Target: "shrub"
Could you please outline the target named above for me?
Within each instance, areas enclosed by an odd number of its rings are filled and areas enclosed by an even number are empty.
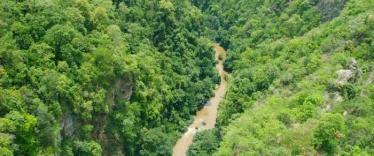
[[[346,127],[345,128],[345,123],[343,117],[339,114],[325,114],[321,119],[317,127],[314,131],[313,140],[314,145],[317,150],[320,150],[330,154],[335,152],[338,147],[339,140],[340,142],[344,136]]]

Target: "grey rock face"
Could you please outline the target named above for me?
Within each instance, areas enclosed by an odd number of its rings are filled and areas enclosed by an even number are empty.
[[[123,99],[130,100],[131,97],[133,93],[133,89],[134,85],[133,78],[127,76],[120,79],[117,79],[114,83],[114,87],[109,91],[109,95],[107,96],[111,99],[109,100],[112,101],[115,99]]]
[[[72,137],[77,127],[77,122],[75,118],[70,110],[67,110],[64,114],[62,118],[62,131],[63,137]]]
[[[338,70],[337,73],[336,71],[337,77],[336,83],[340,86],[347,84],[349,80],[353,78],[354,76],[354,74],[352,70],[340,69],[342,70]]]
[[[343,69],[339,70],[336,72],[337,76],[336,84],[339,86],[345,85],[346,84],[350,81],[354,81],[359,76],[360,72],[358,67],[357,62],[356,60],[352,58],[352,59],[349,60],[346,66],[347,69]]]
[[[357,60],[356,62],[356,60],[352,58],[352,60],[351,58],[348,62],[348,68],[351,70],[356,70],[354,71],[358,70]]]

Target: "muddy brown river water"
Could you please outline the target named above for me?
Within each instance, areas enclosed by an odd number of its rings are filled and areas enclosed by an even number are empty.
[[[173,149],[173,156],[186,156],[188,148],[193,142],[193,138],[196,133],[205,130],[214,128],[215,126],[217,116],[218,106],[221,101],[222,101],[224,96],[225,96],[227,84],[225,77],[226,72],[224,70],[223,65],[226,52],[222,47],[217,44],[214,45],[215,54],[215,58],[218,62],[216,65],[216,69],[218,70],[221,80],[219,86],[215,89],[214,94],[203,108],[199,111],[195,115],[193,123],[189,126],[187,130],[176,143]],[[219,55],[224,56],[221,60]]]

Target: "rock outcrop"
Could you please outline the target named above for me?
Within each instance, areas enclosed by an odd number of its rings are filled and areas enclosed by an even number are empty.
[[[336,72],[337,76],[336,84],[340,86],[347,84],[349,80],[351,80],[354,76],[354,74],[352,70],[342,69],[340,70],[339,70]]]
[[[356,81],[360,74],[360,71],[358,67],[357,61],[353,58],[347,62],[345,69],[341,69],[336,72],[336,75],[337,77],[334,83],[334,90],[332,91],[326,91],[325,96],[326,102],[327,102],[324,109],[326,111],[330,111],[333,105],[333,104],[338,103],[344,101],[344,99],[341,92],[338,91],[343,87],[351,82],[352,82]]]
[[[349,60],[346,66],[348,68],[339,70],[335,73],[337,74],[336,85],[339,87],[344,85],[350,82],[354,82],[359,76],[360,72],[358,68],[357,61],[353,58]]]
[[[75,134],[74,133],[78,127],[78,122],[77,120],[74,116],[70,109],[67,109],[63,115],[62,118],[62,133],[63,137],[71,137]]]
[[[343,8],[346,2],[346,0],[310,0],[311,4],[315,5],[317,9],[321,14],[322,16],[322,20],[324,21],[328,21],[338,16]]]

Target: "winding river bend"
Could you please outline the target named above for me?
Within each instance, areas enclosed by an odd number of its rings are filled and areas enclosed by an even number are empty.
[[[222,101],[224,96],[226,92],[227,82],[225,78],[226,71],[225,73],[223,66],[224,60],[225,57],[220,57],[220,56],[225,56],[226,51],[222,47],[217,44],[214,45],[215,54],[215,58],[218,63],[216,65],[216,69],[218,70],[221,80],[219,85],[214,92],[215,93],[213,97],[211,97],[207,104],[199,111],[196,114],[193,122],[188,128],[188,129],[179,140],[178,140],[173,149],[173,156],[186,156],[188,148],[192,144],[194,135],[198,132],[208,129],[211,129],[215,127],[216,120],[217,116],[218,104]]]

